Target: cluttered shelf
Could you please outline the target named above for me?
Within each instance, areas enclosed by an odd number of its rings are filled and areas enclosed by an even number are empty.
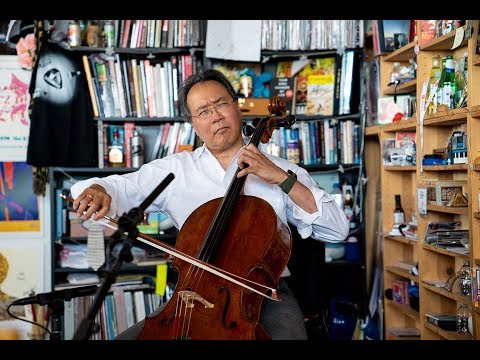
[[[441,206],[432,204],[428,204],[427,206],[427,210],[432,211],[444,213],[457,214],[467,214],[468,212],[468,207],[453,207]]]
[[[420,283],[424,288],[442,296],[446,297],[452,300],[463,303],[470,307],[472,306],[472,302],[471,297],[467,296],[463,296],[458,293],[454,293],[446,290],[445,288],[441,287],[437,287],[433,285],[430,285],[424,282]]]
[[[460,171],[467,170],[468,168],[468,164],[452,164],[450,165],[431,165],[423,166],[423,170],[426,171]]]
[[[384,95],[405,94],[407,94],[415,92],[417,83],[416,79],[415,79],[399,84],[396,88],[396,89],[392,86],[387,88],[384,92]]]
[[[430,51],[447,50],[451,50],[454,44],[455,37],[458,31],[462,31],[457,29],[456,31],[452,31],[447,34],[441,36],[430,41],[427,44],[419,46],[421,51]],[[464,37],[460,44],[457,47],[465,46],[469,39]],[[462,27],[464,32],[468,25],[465,25]]]
[[[396,50],[385,56],[383,60],[389,62],[403,62],[408,61],[415,56],[416,56],[415,51],[415,46],[417,43],[417,41],[412,41],[406,45]]]
[[[426,115],[424,121],[424,126],[450,126],[455,125],[462,124],[467,122],[467,116],[469,112],[465,106],[464,108],[459,108],[443,111],[438,112],[430,115]]]
[[[395,132],[400,131],[412,131],[416,130],[417,120],[415,116],[400,121],[394,122],[387,124],[381,125],[381,131]]]
[[[432,252],[440,253],[441,254],[460,258],[469,259],[469,254],[462,253],[445,249],[435,246],[428,244],[422,244],[422,248]],[[462,247],[461,249],[466,249]]]
[[[439,327],[427,322],[424,323],[425,327],[427,328],[438,335],[448,340],[472,340],[472,336],[470,335],[463,335],[459,334],[455,331],[450,331],[444,330]]]
[[[402,166],[396,165],[398,166],[384,166],[384,170],[393,171],[416,171],[416,166],[412,165]]]
[[[401,304],[391,300],[386,300],[386,305],[394,308],[399,312],[409,317],[415,321],[419,321],[419,312],[411,308],[409,305]]]
[[[410,245],[414,245],[416,246],[418,242],[417,240],[410,239],[406,237],[402,236],[384,236],[385,241],[386,240],[395,241],[406,244]]]
[[[418,276],[416,275],[414,275],[403,269],[395,266],[385,266],[385,270],[389,272],[402,277],[407,278],[416,282],[418,282]]]

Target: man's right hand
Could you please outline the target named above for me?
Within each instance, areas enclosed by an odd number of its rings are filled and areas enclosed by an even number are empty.
[[[111,196],[107,194],[106,190],[101,186],[97,184],[94,184],[87,188],[74,200],[73,205],[73,209],[77,211],[78,216],[83,219],[88,219],[93,216],[93,220],[98,220],[102,218],[107,215],[110,210],[110,205],[112,200]]]

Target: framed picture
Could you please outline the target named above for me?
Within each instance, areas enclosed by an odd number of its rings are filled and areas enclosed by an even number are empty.
[[[20,162],[0,161],[0,238],[28,238],[43,237],[45,233],[45,223],[44,218],[47,213],[46,207],[47,199],[42,199],[33,192],[33,180],[32,167],[24,162]]]
[[[28,140],[30,125],[28,114],[29,98],[29,94],[28,90],[31,77],[31,71],[23,69],[19,64],[17,55],[0,55],[0,160],[5,161],[25,161],[27,152]]]

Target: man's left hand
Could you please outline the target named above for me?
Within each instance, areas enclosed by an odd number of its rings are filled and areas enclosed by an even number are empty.
[[[281,184],[288,176],[287,172],[276,165],[269,159],[253,144],[248,144],[241,152],[238,158],[237,163],[240,169],[243,169],[237,175],[239,178],[248,174],[254,174],[266,182],[272,184]]]

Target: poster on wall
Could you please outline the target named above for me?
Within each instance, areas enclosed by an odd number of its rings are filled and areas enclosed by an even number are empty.
[[[24,162],[0,161],[0,232],[13,232],[17,233],[34,232],[41,232],[40,205],[41,201],[37,195],[33,193],[33,186],[32,167]]]
[[[31,77],[31,71],[24,69],[20,66],[17,55],[0,55],[0,160],[5,161],[26,161],[26,158],[30,125],[28,114],[29,96],[28,90]]]

